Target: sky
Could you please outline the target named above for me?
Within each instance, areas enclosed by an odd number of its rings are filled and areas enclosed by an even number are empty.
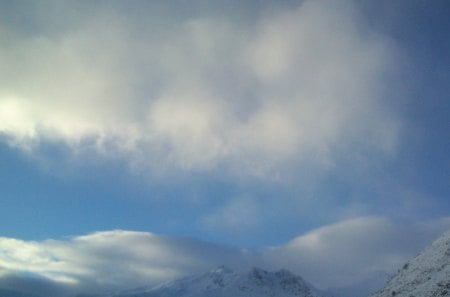
[[[14,1],[2,0],[0,10],[0,287],[32,287],[41,282],[48,288],[100,289],[150,284],[210,269],[225,262],[237,270],[256,265],[268,269],[289,268],[321,288],[351,285],[391,273],[450,226],[450,79],[449,1],[357,1],[295,0],[203,1]]]

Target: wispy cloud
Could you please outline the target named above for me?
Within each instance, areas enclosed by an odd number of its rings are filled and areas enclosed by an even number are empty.
[[[160,21],[155,24],[150,17],[130,15],[130,11],[121,12],[113,8],[107,9],[94,5],[88,14],[82,5],[65,10],[68,19],[45,18],[46,12],[31,5],[26,12],[34,17],[35,29],[25,34],[17,28],[1,27],[0,66],[10,71],[1,73],[0,94],[0,131],[10,144],[32,152],[42,142],[62,142],[76,151],[88,146],[98,153],[129,160],[132,164],[160,170],[173,168],[201,172],[224,168],[241,174],[276,179],[282,167],[307,161],[316,167],[333,166],[341,148],[364,152],[368,149],[388,153],[394,152],[398,137],[399,118],[390,112],[379,88],[384,74],[393,64],[394,48],[381,36],[370,32],[348,2],[337,4],[330,1],[305,1],[289,11],[282,9],[253,18],[252,22],[237,21],[231,17],[206,13],[193,16],[166,13],[165,20],[147,8]]]
[[[263,210],[261,209],[261,202],[250,197],[240,196],[230,200],[226,206],[219,209],[219,210],[208,215],[199,222],[202,227],[203,228],[208,230],[217,232],[219,230],[223,232],[234,234],[245,234],[245,231],[251,230],[260,224],[260,221],[264,218],[262,214]]]

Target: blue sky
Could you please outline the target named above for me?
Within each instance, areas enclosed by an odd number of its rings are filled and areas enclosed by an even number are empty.
[[[51,252],[46,240],[53,239],[80,252],[77,240],[85,234],[94,244],[103,230],[118,241],[129,238],[145,245],[147,232],[183,245],[190,240],[212,246],[210,250],[233,249],[232,254],[244,249],[265,253],[270,246],[285,252],[270,256],[253,255],[245,261],[269,267],[287,266],[297,257],[293,245],[301,250],[312,235],[322,239],[322,247],[344,244],[375,228],[379,235],[375,248],[388,238],[412,244],[391,243],[380,259],[394,259],[376,271],[390,271],[449,226],[450,162],[450,82],[449,1],[411,1],[194,1],[190,2],[48,1],[38,2],[4,1],[0,3],[0,236],[36,246]],[[158,280],[206,268],[221,261],[213,255],[209,264],[173,265],[174,274],[160,274]],[[4,274],[32,272],[58,282],[57,273],[40,273],[25,265],[4,265]],[[349,263],[355,264],[374,257],[378,250],[374,248]],[[314,262],[306,268],[290,267],[315,279]],[[321,286],[351,284],[350,277],[335,282],[331,276]],[[69,276],[63,268],[63,280],[83,281],[81,274]],[[111,230],[140,231],[130,235]],[[332,229],[336,236],[325,237]],[[236,264],[240,256],[230,256]],[[328,266],[339,257],[329,258]],[[369,279],[375,271],[363,275]]]

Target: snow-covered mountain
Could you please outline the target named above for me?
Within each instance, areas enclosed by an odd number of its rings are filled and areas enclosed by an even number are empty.
[[[396,276],[390,280],[383,290],[373,295],[372,297],[429,297],[450,296],[450,231],[437,240],[429,247],[412,260],[405,264]]]
[[[223,266],[204,274],[185,278],[171,282],[166,283],[152,288],[143,288],[130,291],[112,294],[107,297],[232,297],[267,297],[271,296],[282,297],[317,297],[322,296],[319,292],[301,278],[286,270],[281,270],[274,272],[268,272],[262,269],[254,268],[246,273],[237,273]]]

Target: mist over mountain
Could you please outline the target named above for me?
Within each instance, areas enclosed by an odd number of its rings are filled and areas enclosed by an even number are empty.
[[[69,285],[65,286],[41,279],[13,276],[3,278],[0,284],[0,297],[147,297],[279,297],[364,297],[377,288],[388,278],[388,274],[381,274],[367,282],[345,287],[331,288],[325,291],[317,289],[301,277],[285,269],[270,271],[258,268],[252,268],[248,270],[235,271],[222,265],[208,272],[185,277],[155,285],[144,286],[132,289],[118,289],[107,293],[95,291],[90,291],[86,287],[84,294],[71,289]],[[384,288],[370,297],[437,297],[450,296],[450,232],[447,232],[414,258],[405,264],[394,277],[389,280]]]
[[[325,296],[316,289],[301,278],[287,270],[279,270],[274,272],[270,272],[257,268],[253,268],[249,271],[245,272],[236,272],[224,266],[222,266],[206,273],[180,279],[175,281],[164,283],[156,287],[142,288],[99,296],[100,297],[188,297],[223,297],[227,296],[242,297],[264,297],[268,296],[287,297],[316,297]]]
[[[391,279],[392,275],[385,273],[380,273],[373,277],[362,282],[359,282],[349,286],[335,287],[331,287],[326,290],[328,296],[335,297],[365,297],[370,295],[378,291],[386,285],[387,281]]]

